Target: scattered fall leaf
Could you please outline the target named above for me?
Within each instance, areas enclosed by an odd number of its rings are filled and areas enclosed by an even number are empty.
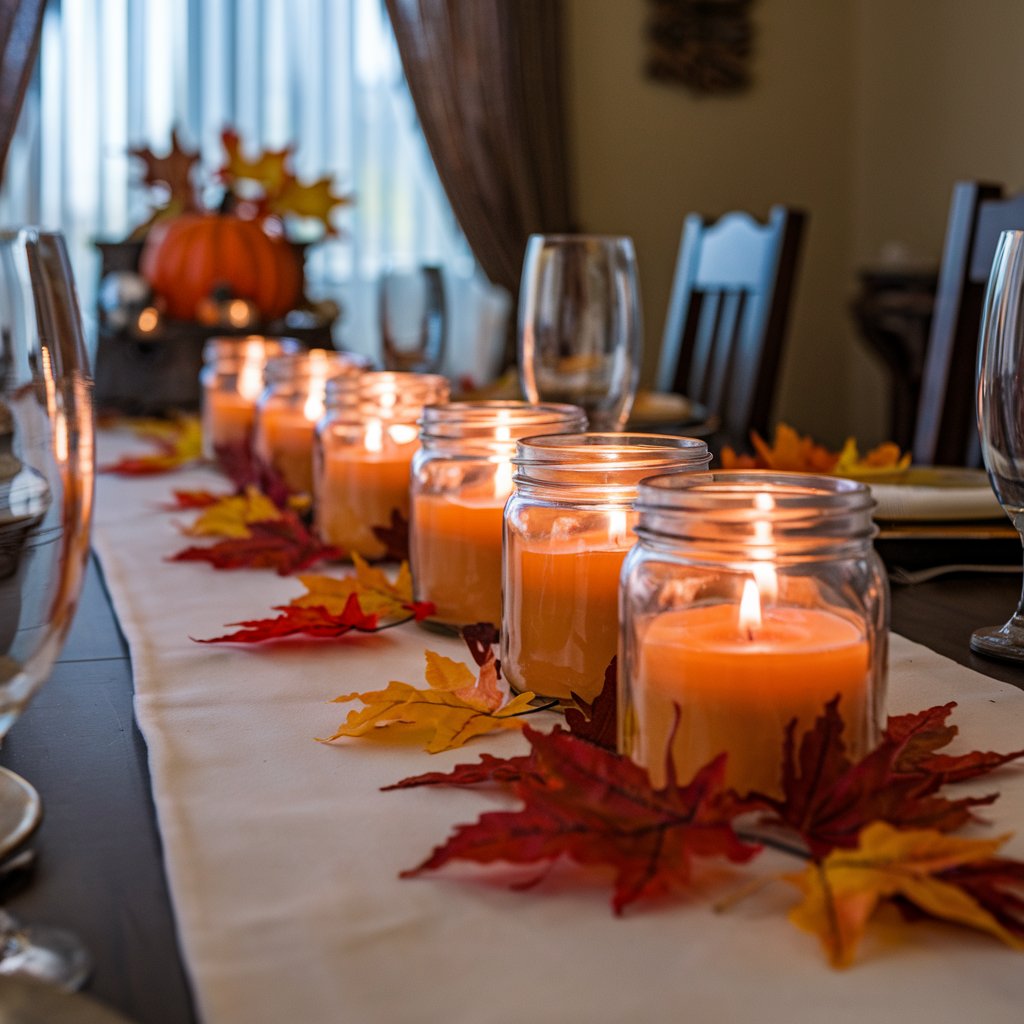
[[[363,609],[383,617],[405,616],[411,613],[418,622],[433,613],[435,607],[427,602],[414,602],[412,580],[407,562],[402,562],[393,583],[382,569],[370,565],[354,552],[352,558],[355,568],[354,574],[340,578],[321,575],[304,575],[300,579],[308,592],[290,603],[301,607],[320,605],[331,611],[338,611],[353,593],[357,594]]]
[[[399,510],[393,509],[391,513],[390,524],[386,526],[375,526],[371,527],[372,532],[377,540],[386,547],[384,559],[395,561],[400,561],[409,557],[409,521]]]
[[[484,813],[474,824],[458,826],[450,838],[417,867],[402,874],[410,878],[456,860],[546,865],[563,856],[581,865],[610,867],[614,874],[612,906],[617,915],[637,899],[659,897],[688,882],[694,857],[723,857],[735,863],[747,862],[760,848],[743,842],[732,829],[723,789],[725,754],[699,771],[688,785],[678,786],[673,778],[660,790],[652,789],[647,772],[624,756],[605,750],[559,729],[545,735],[526,726],[524,731],[531,745],[536,772],[521,773],[510,788],[524,803],[520,810]]]
[[[248,538],[252,536],[252,526],[260,522],[275,521],[281,519],[281,511],[266,496],[250,486],[241,494],[225,496],[204,507],[200,515],[184,532],[192,536],[216,536],[230,538]]]
[[[910,464],[911,453],[901,454],[898,446],[890,442],[883,443],[861,457],[855,438],[847,439],[841,452],[836,453],[817,443],[809,436],[802,436],[790,426],[780,422],[776,427],[773,441],[771,445],[755,431],[751,431],[751,443],[755,451],[755,455],[739,455],[728,445],[721,451],[721,462],[724,469],[768,469],[784,472],[805,472],[853,477],[875,477],[903,473]]]
[[[426,654],[425,688],[394,680],[383,690],[349,693],[335,699],[336,704],[359,700],[365,707],[350,711],[345,721],[325,742],[331,742],[344,737],[366,736],[381,728],[394,727],[421,730],[426,734],[425,749],[431,754],[461,746],[473,737],[501,729],[517,729],[523,726],[521,716],[537,711],[530,705],[535,695],[527,692],[507,701],[498,685],[497,666],[493,658],[484,663],[475,677],[468,666],[428,650]]]
[[[842,736],[844,728],[836,698],[828,702],[812,728],[804,733],[797,748],[795,720],[786,729],[782,755],[782,799],[753,794],[776,813],[778,821],[799,833],[814,857],[826,856],[833,848],[854,848],[862,829],[873,821],[883,821],[897,826],[951,831],[971,820],[973,808],[993,803],[995,796],[950,799],[937,793],[943,781],[926,773],[910,774],[899,771],[900,758],[909,743],[913,732],[904,732],[901,738],[885,735],[877,746],[854,764],[847,755]]]
[[[566,724],[573,734],[608,750],[615,750],[618,742],[617,725],[617,658],[613,657],[605,673],[602,689],[592,702],[588,702],[575,693],[571,694],[575,707],[568,707],[565,712]]]
[[[101,472],[128,476],[151,475],[174,471],[199,461],[202,456],[202,435],[200,421],[195,417],[186,417],[169,420],[143,419],[127,422],[137,437],[153,446],[157,450],[151,454],[123,457],[115,463],[100,467]]]
[[[249,488],[254,488],[264,495],[280,509],[293,507],[293,495],[280,473],[270,465],[259,458],[248,441],[242,441],[237,443],[217,446],[215,450],[215,457],[222,472],[232,481],[239,493]]]
[[[383,627],[379,625],[377,616],[364,613],[360,607],[358,599],[353,593],[340,613],[332,613],[321,607],[278,606],[274,609],[283,613],[271,619],[246,620],[227,624],[243,628],[231,634],[197,641],[204,643],[253,643],[282,639],[298,635],[318,639],[338,639],[354,631],[367,633],[380,631]]]
[[[854,849],[832,851],[823,861],[810,863],[802,873],[784,876],[801,890],[804,900],[790,912],[790,919],[799,927],[819,937],[834,967],[847,967],[853,962],[858,944],[873,913],[881,902],[900,896],[925,915],[987,932],[1016,948],[1024,948],[1022,904],[1013,890],[1021,888],[1020,864],[992,859],[1008,836],[991,839],[968,839],[944,835],[934,830],[900,830],[880,821],[865,827]],[[1014,929],[1008,928],[973,893],[1000,894],[1008,884],[1012,907],[1016,909]],[[970,873],[958,875],[956,870],[970,867]],[[1006,902],[1000,902],[1000,913],[1006,913]]]
[[[170,561],[202,561],[222,570],[245,568],[272,568],[280,575],[288,575],[299,572],[323,560],[336,560],[344,557],[344,552],[332,546],[323,544],[302,522],[292,510],[284,510],[274,519],[247,523],[248,536],[228,538],[206,546],[191,546],[171,556]]]
[[[193,511],[210,507],[223,499],[232,495],[224,493],[216,493],[202,489],[198,490],[173,490],[173,500],[160,507],[167,511]]]
[[[532,754],[500,758],[483,752],[478,763],[456,765],[450,772],[429,772],[406,778],[389,786],[381,787],[385,791],[434,785],[461,786],[475,786],[490,783],[506,785],[517,782],[526,774],[534,774],[541,783],[544,777],[536,767]]]

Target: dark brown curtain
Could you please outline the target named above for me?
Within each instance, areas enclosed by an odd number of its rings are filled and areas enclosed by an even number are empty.
[[[0,181],[2,181],[8,150],[13,137],[38,50],[45,4],[45,0],[0,0]]]
[[[572,230],[562,78],[563,66],[561,0],[386,0],[405,72],[429,148],[456,216],[479,263],[491,281],[517,296],[525,244],[530,233]]]

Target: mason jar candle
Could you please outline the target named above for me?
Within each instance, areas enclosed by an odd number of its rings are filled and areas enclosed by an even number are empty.
[[[535,434],[577,433],[586,428],[586,415],[579,407],[562,404],[531,404],[518,401],[457,402],[425,407],[421,421],[420,448],[413,460],[410,560],[416,600],[433,602],[437,610],[430,620],[454,627],[485,621],[500,627],[503,509],[512,491],[512,460],[518,439]]]
[[[750,472],[715,472],[693,478],[661,477],[642,482],[638,498],[638,541],[623,569],[618,748],[649,770],[655,786],[664,784],[669,757],[681,784],[720,753],[727,753],[726,782],[736,790],[781,795],[781,762],[786,726],[795,720],[795,743],[835,699],[843,724],[842,739],[849,757],[860,758],[878,739],[884,714],[888,627],[888,581],[873,547],[872,497],[864,484],[835,478]]]
[[[257,402],[264,387],[264,369],[269,360],[280,355],[299,352],[301,346],[297,340],[290,338],[275,338],[253,335],[244,337],[213,337],[206,342],[203,349],[203,366],[200,372],[202,399],[201,415],[204,458],[215,459],[218,449],[247,446],[251,442]]]
[[[527,438],[517,443],[515,489],[505,511],[503,579],[502,671],[515,689],[567,701],[573,693],[591,701],[600,692],[608,666],[618,647],[618,580],[624,558],[634,543],[634,502],[640,480],[650,475],[705,470],[711,457],[703,440],[654,434],[594,433]]]
[[[264,369],[265,389],[257,402],[254,429],[254,449],[258,457],[277,472],[292,492],[311,495],[313,488],[313,446],[316,424],[325,413],[326,383],[334,378],[359,375],[369,367],[369,359],[350,353],[315,349],[307,352],[282,355],[272,358]]]
[[[447,401],[450,383],[440,375],[388,372],[368,372],[355,377],[330,379],[326,388],[326,412],[317,427],[314,449],[314,499],[316,527],[323,541],[372,560],[386,557],[389,548],[373,530],[377,528],[391,529],[396,519],[407,522],[410,514],[410,480],[412,459],[419,447],[418,421],[425,406]]]

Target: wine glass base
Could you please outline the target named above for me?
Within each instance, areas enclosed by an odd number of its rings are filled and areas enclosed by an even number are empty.
[[[38,793],[26,780],[8,769],[0,767],[0,857],[4,856],[21,844],[35,830],[41,819],[41,801]]]
[[[22,926],[12,915],[0,910],[0,976],[32,978],[71,993],[82,987],[93,968],[91,958],[76,936],[65,930],[43,926]]]
[[[970,648],[973,652],[990,658],[1024,664],[1024,632],[1012,620],[1005,625],[980,628],[973,633],[970,642]]]

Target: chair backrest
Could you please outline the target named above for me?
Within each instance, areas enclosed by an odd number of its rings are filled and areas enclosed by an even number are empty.
[[[976,420],[975,382],[979,331],[987,282],[1001,230],[1024,227],[1024,195],[1004,197],[1001,185],[977,182],[959,182],[954,186],[923,373],[914,434],[913,458],[919,464],[980,465],[981,459]]]
[[[693,213],[685,219],[678,255],[656,382],[659,390],[680,392],[699,402],[720,417],[723,435],[735,443],[745,443],[752,428],[766,434],[778,375],[805,216],[804,212],[774,205],[765,224],[743,212],[732,212],[709,224]]]

